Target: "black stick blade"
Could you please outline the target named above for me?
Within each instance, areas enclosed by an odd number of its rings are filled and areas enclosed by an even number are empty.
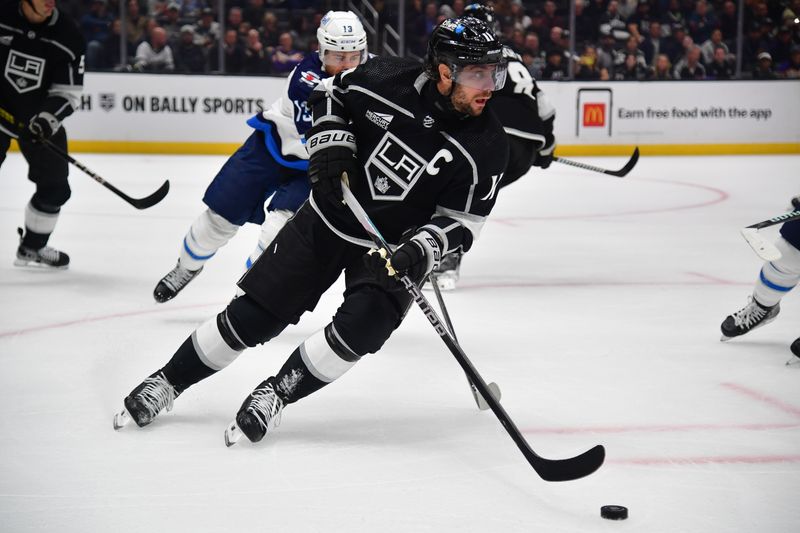
[[[566,459],[547,459],[537,455],[527,458],[537,473],[543,480],[551,482],[568,481],[578,479],[590,475],[602,466],[605,458],[605,448],[601,445],[597,445],[580,455]]]
[[[638,145],[634,151],[631,157],[624,167],[619,170],[615,171],[606,171],[606,173],[617,177],[623,177],[627,175],[634,167],[637,163],[640,155]]]
[[[155,192],[148,196],[140,199],[132,198],[115,187],[106,182],[102,184],[110,189],[128,203],[138,209],[145,209],[154,206],[166,197],[170,187],[169,180],[166,180]]]

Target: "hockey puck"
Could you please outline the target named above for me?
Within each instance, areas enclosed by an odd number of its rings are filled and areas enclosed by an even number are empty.
[[[628,518],[628,510],[626,507],[618,505],[607,505],[601,507],[601,517],[611,520],[623,520]]]
[[[798,338],[791,344],[790,349],[793,354],[798,357],[800,357],[800,338]]]

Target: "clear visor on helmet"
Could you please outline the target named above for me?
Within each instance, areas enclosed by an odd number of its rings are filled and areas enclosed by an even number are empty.
[[[451,66],[452,78],[458,84],[477,89],[495,91],[502,89],[505,83],[507,70],[507,62],[499,62],[497,63],[466,65],[455,65]]]
[[[342,67],[345,69],[355,68],[366,60],[367,54],[366,48],[361,50],[349,51],[325,50],[321,60],[323,65],[334,68],[338,68]]]

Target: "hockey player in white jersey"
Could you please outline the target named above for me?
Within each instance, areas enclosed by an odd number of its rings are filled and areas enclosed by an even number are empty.
[[[358,17],[350,11],[330,11],[323,18],[317,31],[319,54],[309,54],[289,75],[283,95],[266,110],[248,120],[248,125],[255,130],[240,148],[225,163],[205,192],[203,200],[207,207],[192,224],[182,242],[176,266],[159,281],[153,292],[156,301],[162,303],[174,298],[187,284],[199,274],[208,260],[233,237],[242,225],[249,222],[262,225],[257,246],[246,261],[246,268],[250,267],[287,221],[308,198],[310,187],[307,174],[308,156],[305,146],[305,133],[311,126],[311,115],[307,105],[308,98],[317,83],[344,70],[356,67],[367,59],[367,35]],[[265,214],[264,203],[271,197],[270,201]]]
[[[113,420],[117,430],[132,418],[139,428],[149,424],[191,386],[229,366],[246,348],[266,343],[315,307],[320,298],[343,275],[345,287],[341,304],[329,323],[294,349],[277,372],[262,382],[247,396],[224,434],[229,446],[243,434],[252,442],[260,441],[280,421],[284,408],[336,381],[366,355],[377,352],[403,320],[413,299],[394,274],[398,272],[421,284],[446,252],[472,249],[495,203],[497,187],[508,161],[508,141],[497,118],[487,108],[487,103],[505,82],[506,64],[499,41],[486,22],[469,17],[444,20],[432,33],[424,66],[408,59],[379,57],[320,83],[309,101],[313,115],[313,127],[308,131],[309,173],[313,187],[311,196],[238,283],[245,295],[233,299],[222,312],[206,321],[180,345],[167,363],[134,388],[123,401],[124,408]],[[394,249],[393,257],[373,252],[371,240],[343,202],[342,177],[346,172],[352,193]]]

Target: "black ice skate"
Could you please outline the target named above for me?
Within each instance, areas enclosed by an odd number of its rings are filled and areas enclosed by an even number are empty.
[[[115,430],[121,429],[132,419],[138,427],[143,427],[151,423],[160,412],[165,409],[170,412],[174,401],[180,394],[161,372],[156,372],[147,378],[124,399],[124,409],[115,415],[113,423]]]
[[[268,431],[279,426],[284,403],[274,389],[272,382],[274,378],[269,378],[257,387],[245,400],[239,410],[234,421],[230,423],[225,432],[225,444],[229,447],[235,444],[243,434],[253,443],[260,442]]]
[[[153,295],[156,302],[163,303],[172,299],[193,279],[202,271],[203,267],[194,271],[182,268],[178,262],[175,267],[160,280],[154,290]]]
[[[439,266],[434,270],[432,278],[435,280],[440,290],[445,291],[450,291],[455,289],[460,276],[460,267],[463,254],[458,252],[454,252],[444,256]]]
[[[747,333],[756,328],[767,324],[776,318],[780,310],[780,305],[777,304],[771,307],[767,307],[762,305],[751,296],[748,304],[743,308],[727,317],[721,325],[722,336],[721,340],[726,341],[730,339]]]
[[[31,266],[58,269],[67,269],[70,261],[69,256],[65,253],[48,246],[37,249],[30,248],[22,245],[23,230],[18,227],[18,232],[20,236],[20,244],[17,250],[16,259],[13,264],[16,266]]]

